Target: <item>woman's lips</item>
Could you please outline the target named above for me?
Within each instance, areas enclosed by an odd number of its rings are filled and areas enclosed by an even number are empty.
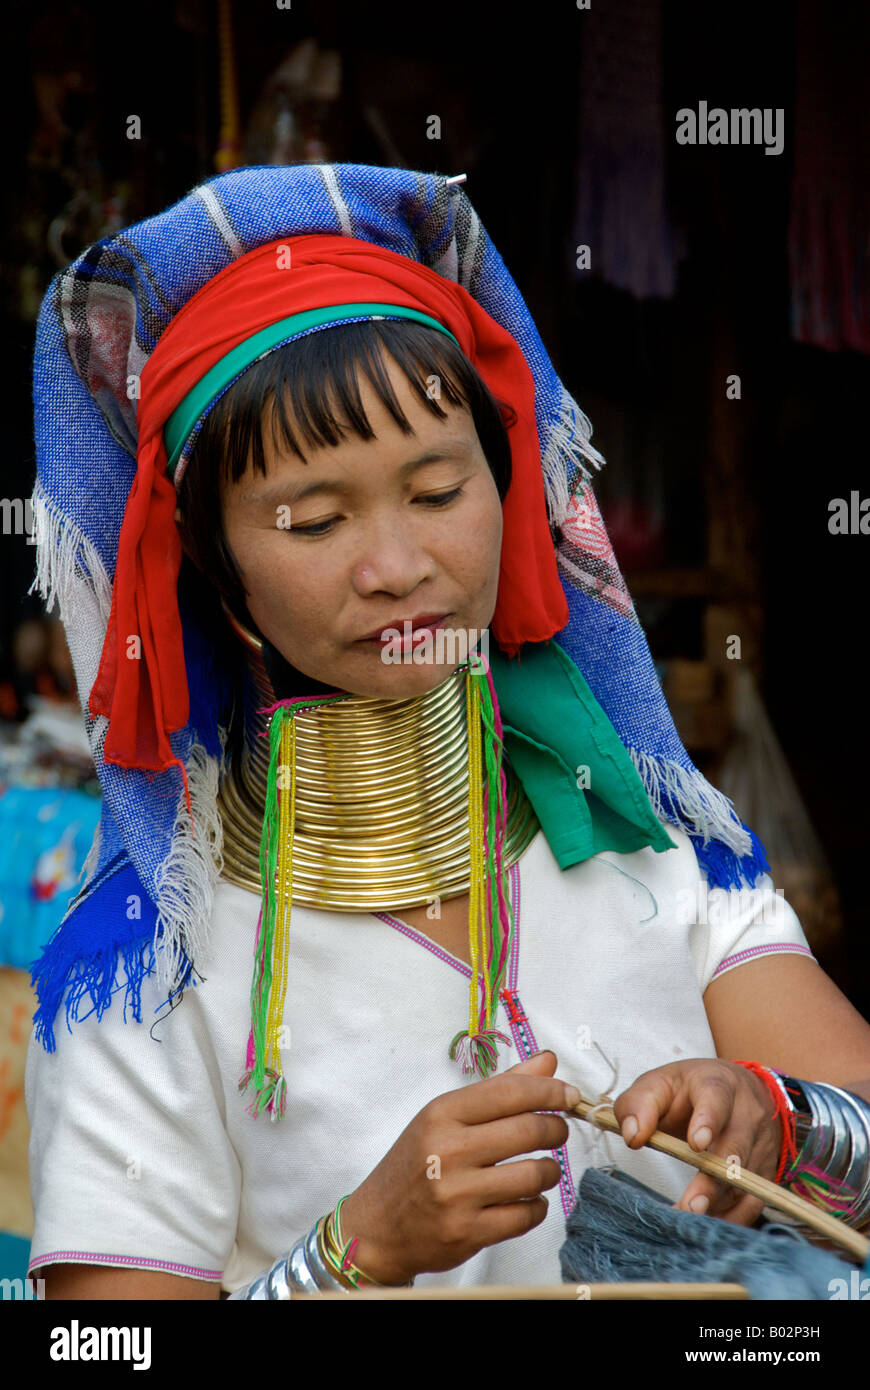
[[[410,650],[437,630],[443,627],[451,615],[447,614],[440,616],[428,616],[412,619],[405,619],[387,624],[375,634],[360,640],[382,648],[389,644],[397,644],[401,651]]]

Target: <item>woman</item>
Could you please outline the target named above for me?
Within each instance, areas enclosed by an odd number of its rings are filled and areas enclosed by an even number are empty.
[[[807,1143],[857,1195],[843,1219],[865,1221],[868,1174],[858,1160],[870,1083],[870,1029],[813,961],[795,914],[776,897],[759,844],[690,765],[665,715],[649,657],[587,486],[588,424],[558,382],[517,292],[463,194],[442,178],[395,170],[313,167],[235,171],[69,269],[45,301],[37,359],[82,417],[72,445],[43,430],[36,507],[42,591],[60,590],[104,790],[104,819],[88,882],[35,970],[40,1000],[26,1077],[35,1225],[30,1271],[44,1274],[48,1297],[282,1297],[293,1288],[557,1281],[558,1251],[583,1165],[614,1160],[685,1207],[751,1225],[761,1204],[641,1145],[659,1127],[780,1181],[795,1151],[791,1102],[815,1095],[769,1070],[848,1088],[840,1122],[856,1137],[836,1152],[813,1118]],[[567,1128],[575,1081],[586,1095],[613,1091],[625,1143]],[[101,489],[69,488],[77,463],[96,449]],[[65,995],[69,1031],[55,1048],[51,1022]],[[105,562],[116,560],[110,613]]]

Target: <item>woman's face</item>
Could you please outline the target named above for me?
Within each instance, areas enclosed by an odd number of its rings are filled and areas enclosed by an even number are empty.
[[[383,363],[414,434],[404,435],[363,375],[359,381],[363,405],[376,437],[366,442],[349,431],[340,446],[314,449],[302,444],[306,463],[288,448],[274,449],[269,407],[263,416],[266,478],[249,468],[237,482],[224,483],[221,502],[227,541],[245,584],[249,613],[264,636],[299,671],[332,687],[371,697],[404,698],[421,694],[440,684],[472,651],[495,610],[502,531],[501,502],[468,409],[439,402],[448,415],[443,421],[422,403],[393,358],[385,354]],[[398,629],[405,650],[380,636],[386,629]],[[290,410],[294,436],[302,440]],[[443,637],[430,625],[440,623]]]

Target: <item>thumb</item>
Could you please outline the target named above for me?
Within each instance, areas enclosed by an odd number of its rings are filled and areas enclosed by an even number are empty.
[[[518,1064],[508,1069],[508,1072],[522,1071],[540,1075],[554,1075],[557,1064],[556,1054],[548,1050],[540,1052]]]

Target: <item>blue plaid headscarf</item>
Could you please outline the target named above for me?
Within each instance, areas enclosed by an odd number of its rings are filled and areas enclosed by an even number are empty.
[[[523,299],[458,181],[413,171],[348,164],[245,167],[209,180],[165,211],[94,245],[54,278],[46,294],[38,322],[34,367],[37,478],[33,495],[39,592],[64,622],[93,756],[103,791],[100,824],[82,874],[87,878],[32,971],[39,1002],[34,1021],[37,1037],[50,1052],[55,1046],[53,1022],[66,990],[67,1023],[87,995],[100,1016],[120,987],[139,1019],[141,979],[156,964],[172,999],[186,987],[207,940],[220,857],[221,829],[216,800],[232,699],[233,673],[180,584],[179,599],[190,700],[190,722],[170,737],[173,754],[185,763],[195,823],[190,821],[174,769],[158,774],[106,764],[102,753],[108,719],[88,711],[109,618],[120,529],[137,464],[136,380],[172,316],[210,279],[242,254],[283,236],[324,233],[354,236],[414,259],[461,286],[518,342],[533,374],[543,479],[570,621],[555,639],[578,668],[632,758],[657,816],[686,830],[712,886],[738,887],[769,870],[760,841],[692,764],[673,725],[647,644],[602,521],[589,480],[605,460],[590,443],[591,425],[554,370]]]

